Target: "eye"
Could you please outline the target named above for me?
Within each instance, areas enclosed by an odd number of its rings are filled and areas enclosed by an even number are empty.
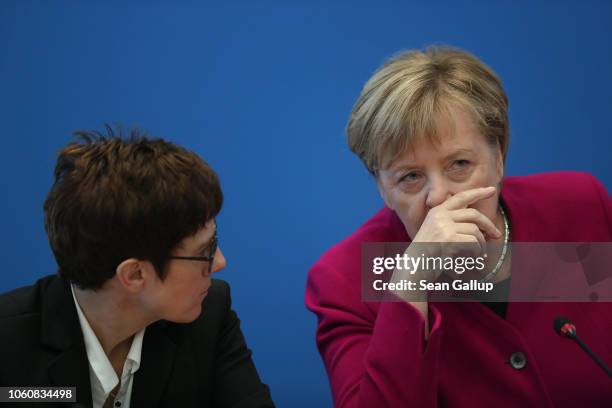
[[[217,248],[218,243],[217,236],[215,235],[212,240],[210,244],[205,248],[201,256],[208,257],[214,256]]]
[[[197,256],[204,257],[208,257],[210,254],[212,246],[213,245],[209,244],[200,251]]]
[[[421,177],[421,175],[417,172],[411,171],[401,176],[398,182],[414,183],[419,181]]]
[[[468,160],[464,159],[457,159],[459,160],[454,160],[451,166],[451,170],[458,171],[464,170],[464,169],[468,168],[471,164],[472,163]]]

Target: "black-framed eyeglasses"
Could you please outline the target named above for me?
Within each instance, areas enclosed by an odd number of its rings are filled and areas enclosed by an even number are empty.
[[[186,260],[197,261],[209,262],[208,269],[209,276],[212,272],[212,267],[214,259],[218,246],[217,230],[216,229],[211,241],[206,250],[207,254],[202,256],[169,256],[170,259]]]

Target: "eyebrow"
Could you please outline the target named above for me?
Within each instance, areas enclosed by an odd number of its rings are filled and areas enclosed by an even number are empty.
[[[451,153],[444,157],[444,160],[446,160],[450,158],[458,155],[468,153],[468,154],[472,154],[475,152],[471,149],[467,148],[461,148]]]
[[[211,238],[204,243],[199,246],[196,250],[196,253],[200,253],[201,252],[205,249],[211,246],[212,243],[215,238],[216,238],[217,234],[217,228],[215,224],[215,229]]]

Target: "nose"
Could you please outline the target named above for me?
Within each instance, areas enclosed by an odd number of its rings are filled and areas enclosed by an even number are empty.
[[[433,208],[441,204],[447,200],[452,194],[450,189],[446,181],[440,178],[436,178],[430,180],[425,203],[428,209]]]
[[[219,271],[225,268],[226,266],[226,260],[220,248],[221,247],[218,247],[214,257],[212,268],[212,272],[214,273]]]

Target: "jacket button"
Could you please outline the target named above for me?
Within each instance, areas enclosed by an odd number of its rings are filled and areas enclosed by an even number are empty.
[[[509,361],[511,367],[517,370],[524,368],[527,362],[525,355],[521,352],[515,352],[511,354]]]

